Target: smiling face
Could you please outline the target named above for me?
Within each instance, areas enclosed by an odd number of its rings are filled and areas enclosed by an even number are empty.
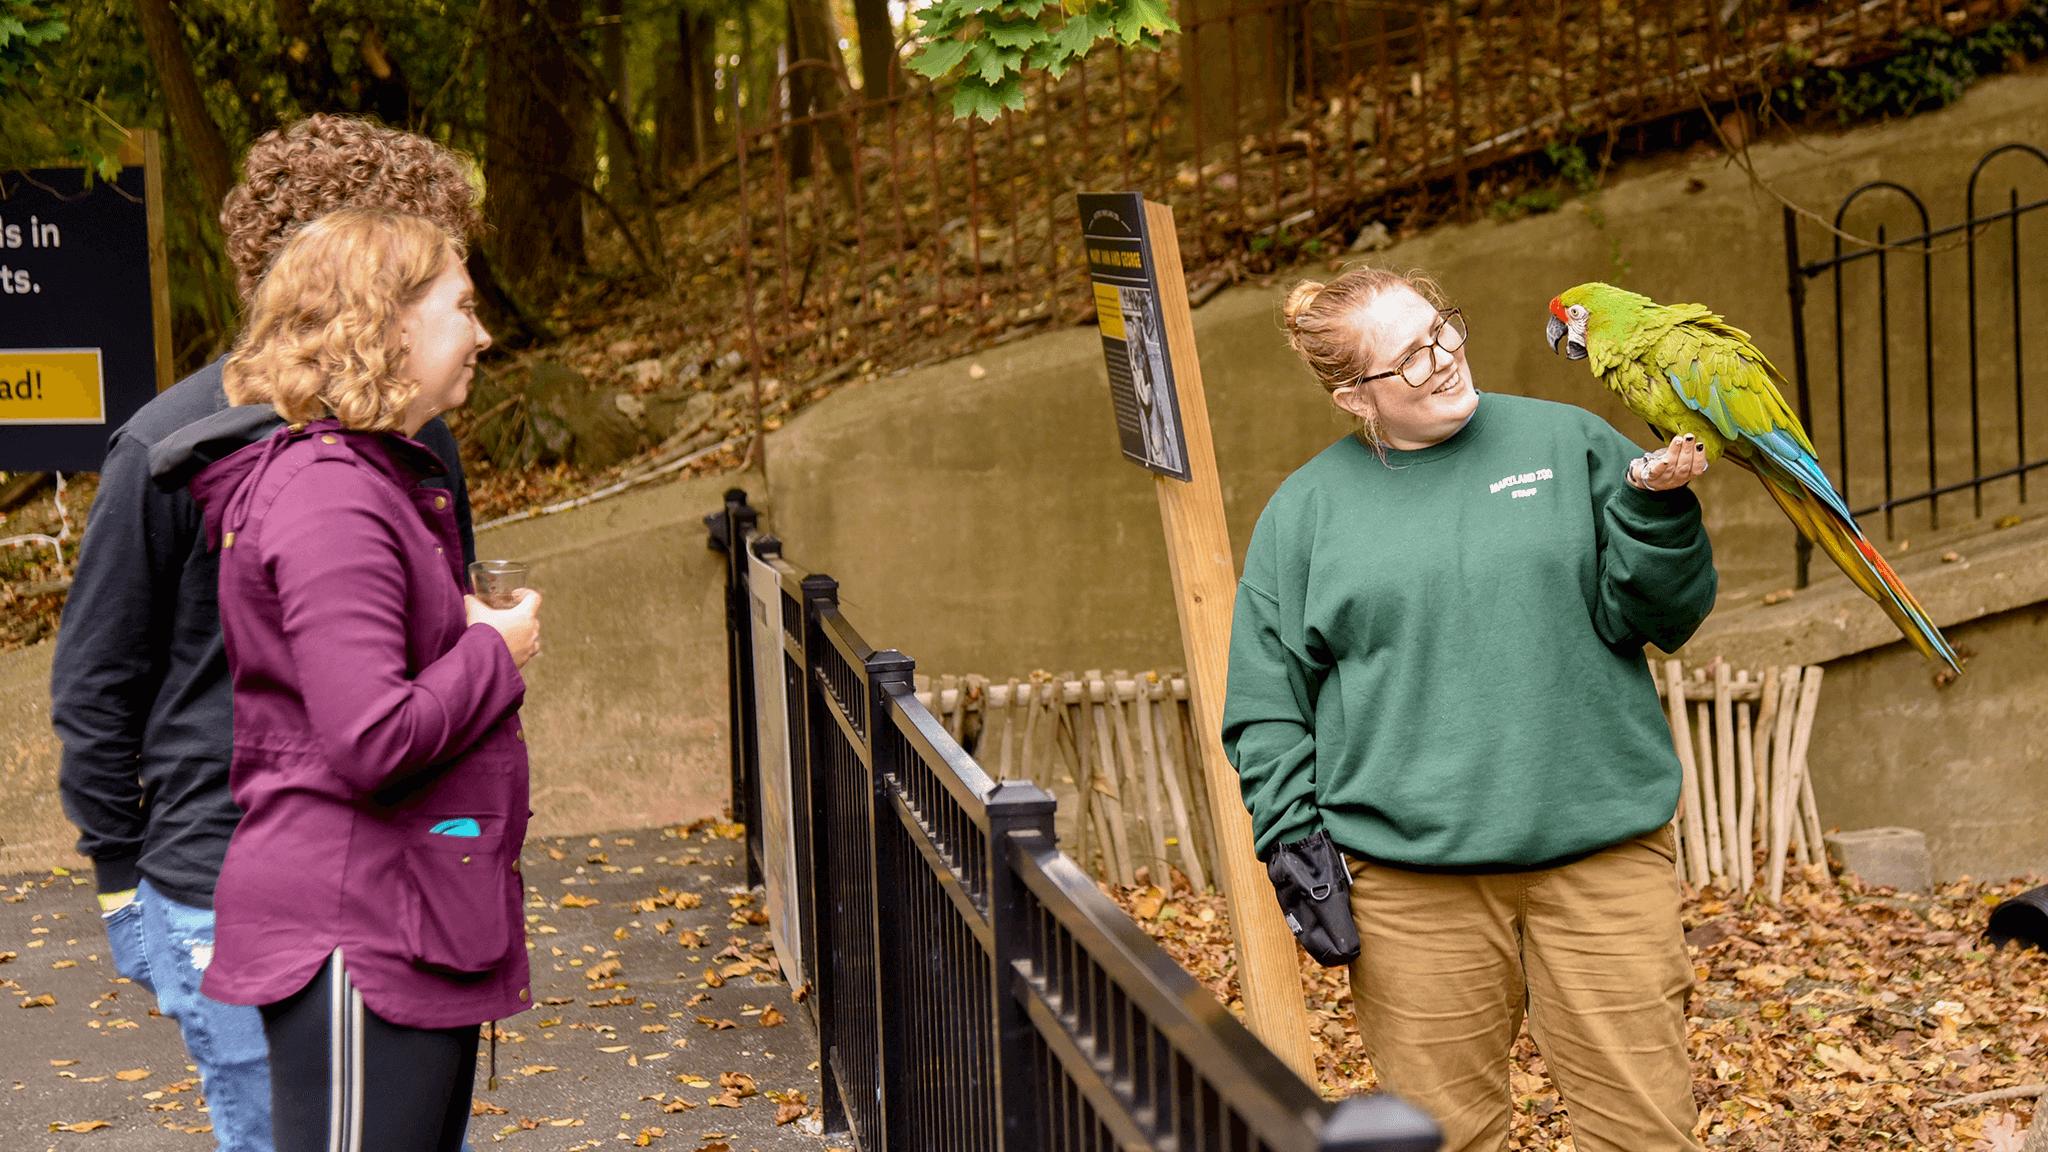
[[[491,338],[476,317],[473,285],[461,258],[451,250],[441,272],[417,301],[399,312],[400,341],[409,348],[405,358],[405,376],[419,388],[406,410],[402,430],[411,437],[432,418],[464,403],[478,356],[491,345]]]
[[[1462,429],[1476,409],[1478,397],[1464,347],[1451,354],[1430,346],[1439,315],[1436,308],[1411,288],[1393,287],[1376,295],[1359,314],[1361,346],[1371,350],[1370,367],[1362,374],[1368,377],[1390,372],[1409,353],[1422,348],[1435,369],[1423,385],[1413,388],[1398,375],[1388,375],[1336,389],[1332,397],[1339,406],[1365,420],[1376,423],[1387,446],[1399,450],[1414,450],[1440,443]]]

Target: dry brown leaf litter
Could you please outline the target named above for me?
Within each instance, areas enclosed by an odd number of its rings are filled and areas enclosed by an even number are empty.
[[[1791,1152],[1824,1149],[1952,1148],[1972,1152],[2017,1152],[2035,1107],[2029,1098],[1943,1108],[1974,1092],[2048,1082],[2048,954],[1990,949],[1981,936],[1993,905],[2041,882],[2036,876],[1993,885],[1964,878],[1921,898],[1805,877],[1788,882],[1784,904],[1774,907],[1760,897],[1733,899],[1714,891],[1688,895],[1682,915],[1697,979],[1689,1009],[1695,1089],[1706,1146]],[[1225,902],[1219,894],[1193,894],[1178,874],[1171,892],[1152,885],[1112,890],[1112,897],[1209,990],[1242,1016]],[[1377,1084],[1358,1037],[1345,970],[1319,968],[1302,955],[1303,984],[1323,1092],[1339,1097]],[[1510,1075],[1517,1148],[1569,1149],[1569,1122],[1527,1034],[1518,1042]]]

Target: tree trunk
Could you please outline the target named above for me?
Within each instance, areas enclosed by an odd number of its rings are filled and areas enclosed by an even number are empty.
[[[661,63],[656,93],[657,151],[662,178],[671,181],[692,165],[703,163],[716,148],[716,80],[712,58],[717,24],[712,17],[679,11],[672,31],[661,48]],[[731,79],[736,86],[739,81],[737,69]]]
[[[274,11],[282,47],[282,67],[288,87],[301,107],[308,112],[339,112],[344,110],[339,100],[339,84],[325,40],[308,0],[275,0]]]
[[[791,65],[789,79],[791,119],[832,113],[842,106],[840,79],[844,74],[843,59],[839,51],[837,29],[825,0],[788,0]],[[822,119],[816,127],[829,164],[850,206],[853,162],[848,126],[842,119]],[[798,148],[798,129],[790,133],[792,177],[810,174],[809,129],[803,130],[802,149]],[[798,172],[799,158],[803,168]]]
[[[854,0],[854,10],[860,49],[863,86],[862,97],[867,101],[878,103],[901,89],[900,70],[896,55],[895,31],[887,0]]]
[[[184,151],[191,158],[210,211],[216,212],[234,183],[233,168],[218,126],[205,104],[180,25],[167,0],[138,0],[138,9],[147,45],[170,114],[173,130],[180,136]]]
[[[657,52],[657,70],[655,90],[655,145],[656,167],[663,181],[671,183],[697,159],[699,146],[696,136],[697,119],[695,105],[696,88],[688,68],[692,20],[687,11],[680,11]]]
[[[608,195],[620,200],[631,199],[637,194],[637,182],[634,175],[635,160],[630,142],[624,138],[618,121],[626,121],[630,132],[630,109],[632,105],[626,59],[624,0],[601,0],[602,21],[599,36],[603,79],[609,90],[604,97],[607,102],[613,103],[620,114],[606,119],[605,126]]]
[[[694,78],[696,97],[693,104],[696,118],[697,159],[700,163],[709,159],[716,149],[719,135],[717,128],[718,95],[715,58],[717,22],[710,14],[698,14],[691,26],[691,33],[686,42],[688,46],[689,76]],[[731,81],[737,86],[737,76]]]
[[[486,214],[495,234],[494,265],[515,290],[539,304],[556,295],[567,272],[585,265],[584,193],[587,188],[592,147],[589,91],[559,31],[577,28],[581,18],[580,0],[488,0],[491,12],[487,20],[485,180],[487,192]]]
[[[370,76],[364,110],[373,114],[389,126],[403,128],[410,126],[413,105],[411,89],[400,62],[390,55],[388,45],[376,25],[370,24],[364,28],[358,44],[358,54]]]
[[[796,12],[804,0],[788,0],[785,15],[785,57],[788,62],[785,78],[780,82],[778,95],[786,96],[785,121],[796,121],[810,116],[813,104],[810,70],[798,68],[796,63],[802,58]],[[813,126],[808,123],[793,123],[784,135],[785,159],[791,180],[807,179],[812,173],[813,143]]]

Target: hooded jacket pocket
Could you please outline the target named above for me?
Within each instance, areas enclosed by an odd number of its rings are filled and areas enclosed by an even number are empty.
[[[400,886],[400,925],[408,959],[420,969],[451,975],[480,975],[502,964],[513,946],[508,885],[516,877],[502,859],[503,830],[501,817],[426,817],[413,829],[404,851],[405,875]]]

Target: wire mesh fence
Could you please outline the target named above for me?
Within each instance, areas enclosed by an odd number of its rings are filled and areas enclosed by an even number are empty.
[[[989,122],[956,119],[944,92],[925,85],[870,99],[824,61],[800,60],[777,80],[775,111],[729,107],[738,184],[730,224],[693,241],[704,264],[737,260],[750,361],[801,381],[921,344],[935,357],[1090,316],[1073,193],[1086,188],[1132,188],[1174,208],[1195,294],[1283,257],[1342,252],[1376,215],[1474,213],[1502,192],[1486,173],[1539,154],[1568,176],[1585,176],[1579,143],[1758,95],[1808,70],[1849,68],[1895,53],[1909,35],[1958,34],[2004,15],[1988,5],[1941,0],[1552,0],[1447,0],[1431,4],[1389,0],[1187,0],[1179,33],[1156,53],[1102,47],[1060,78],[1032,78],[1024,106]]]

